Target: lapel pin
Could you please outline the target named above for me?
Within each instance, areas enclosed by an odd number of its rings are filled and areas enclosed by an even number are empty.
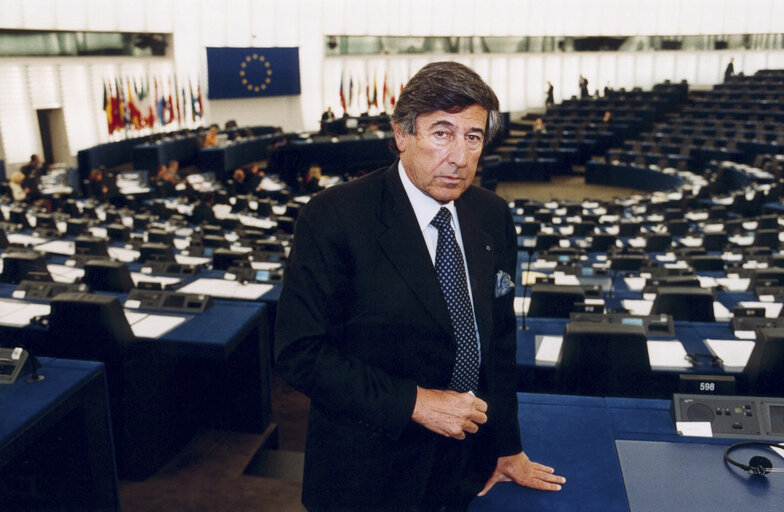
[[[486,245],[486,251],[491,251],[491,247],[488,245]]]

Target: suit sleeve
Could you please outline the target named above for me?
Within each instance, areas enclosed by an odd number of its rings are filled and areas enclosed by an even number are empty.
[[[522,451],[518,418],[517,414],[516,375],[516,328],[517,324],[514,309],[514,290],[500,298],[502,311],[500,324],[497,328],[498,335],[496,340],[495,367],[494,371],[497,409],[496,414],[495,435],[498,456],[512,455]],[[506,223],[504,251],[501,264],[504,271],[516,282],[517,252],[517,240],[511,213],[505,208]]]
[[[410,421],[416,398],[416,383],[412,380],[391,375],[344,351],[342,343],[342,330],[349,315],[347,303],[351,293],[352,257],[340,217],[333,203],[317,196],[300,212],[278,307],[275,331],[276,359],[279,371],[291,385],[308,396],[314,405],[331,414],[348,419],[373,432],[397,438]]]

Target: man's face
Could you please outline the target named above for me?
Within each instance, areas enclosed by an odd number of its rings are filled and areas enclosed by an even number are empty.
[[[416,117],[416,135],[403,133],[395,124],[395,137],[402,165],[408,177],[418,189],[441,203],[446,203],[456,199],[472,184],[483,146],[487,116],[487,110],[477,105],[473,105],[457,113],[438,111]]]

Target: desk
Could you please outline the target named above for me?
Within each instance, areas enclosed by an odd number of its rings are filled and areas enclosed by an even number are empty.
[[[119,470],[121,478],[144,479],[161,467],[188,441],[198,428],[205,427],[248,432],[264,432],[270,420],[270,360],[267,345],[267,320],[266,305],[258,303],[216,300],[208,310],[198,314],[189,314],[187,320],[157,339],[139,337],[125,351],[122,359],[113,361],[107,372]],[[8,336],[38,355],[58,356],[62,350],[47,330],[37,326],[16,327],[2,325],[0,336]],[[177,316],[172,311],[138,310],[143,313],[157,312]]]
[[[201,172],[214,172],[219,181],[230,177],[233,170],[246,164],[266,159],[268,147],[275,141],[276,135],[261,136],[230,143],[224,146],[205,148],[198,150],[198,167]]]
[[[552,395],[518,394],[518,410],[523,448],[531,459],[550,466],[568,480],[561,492],[553,493],[523,488],[511,483],[498,483],[485,497],[474,499],[469,509],[473,512],[542,512],[639,512],[651,510],[688,510],[694,512],[726,510],[780,511],[784,481],[774,474],[761,483],[725,466],[722,459],[723,448],[732,441],[724,439],[684,438],[677,435],[669,412],[670,400],[621,399]],[[672,468],[673,460],[641,458],[641,453],[659,452],[695,455],[688,476]],[[629,441],[651,441],[640,443]]]
[[[536,335],[562,336],[568,320],[551,318],[526,318],[527,330],[522,330],[523,318],[518,318],[517,345],[518,390],[538,392],[551,392],[557,389],[556,369],[552,366],[540,365],[536,364]],[[707,353],[711,352],[704,342],[705,339],[736,339],[728,323],[674,322],[675,330],[674,338],[653,337],[649,339],[676,339],[680,341],[687,353]],[[660,398],[669,396],[678,390],[679,374],[726,374],[723,368],[705,364],[694,367],[675,370],[664,369],[652,371],[650,384],[644,388],[645,398]]]
[[[119,510],[117,475],[111,434],[104,367],[101,363],[42,358],[40,374],[44,376],[43,380],[32,383],[25,377],[12,384],[0,386],[0,507],[4,510],[61,510],[65,508],[84,510]]]

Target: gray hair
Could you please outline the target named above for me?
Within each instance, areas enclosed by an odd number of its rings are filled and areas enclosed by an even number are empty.
[[[499,102],[494,92],[475,71],[457,62],[443,61],[428,64],[418,71],[405,86],[395,106],[391,120],[405,133],[414,135],[417,116],[441,110],[447,112],[456,113],[476,104],[487,111],[487,121],[485,129],[484,144],[486,145],[494,138],[500,127]],[[394,152],[400,154],[393,140],[391,147]]]

